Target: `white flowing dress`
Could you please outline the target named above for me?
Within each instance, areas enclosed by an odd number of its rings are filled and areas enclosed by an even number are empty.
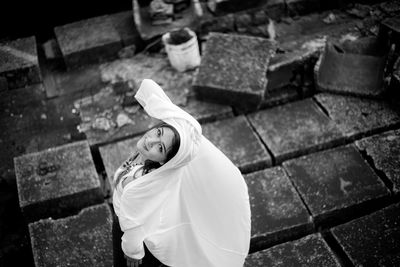
[[[238,267],[243,265],[249,249],[251,230],[251,214],[247,186],[238,168],[217,148],[202,134],[200,124],[189,114],[171,102],[160,86],[150,79],[144,79],[135,97],[150,116],[161,120],[173,126],[179,133],[181,142],[178,152],[172,159],[159,168],[130,182],[123,188],[114,191],[113,200],[115,209],[121,228],[124,233],[122,240],[122,248],[128,256],[138,259],[144,257],[143,242],[152,254],[165,265],[181,267]],[[126,175],[131,175],[135,168]]]

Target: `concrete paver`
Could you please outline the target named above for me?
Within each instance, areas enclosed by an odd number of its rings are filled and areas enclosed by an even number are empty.
[[[390,182],[389,187],[397,194],[400,190],[400,169],[398,168],[400,165],[400,130],[394,130],[362,139],[355,142],[358,148],[362,151],[368,156],[372,158],[373,165],[377,170],[381,171]]]
[[[31,35],[30,37],[22,38],[0,44],[0,76],[2,79],[0,90],[20,88],[32,84],[38,83],[42,81],[41,72],[38,60],[36,37]]]
[[[245,180],[248,186],[252,217],[252,238],[250,251],[259,251],[277,243],[305,235],[312,232],[313,226],[311,217],[291,183],[286,173],[282,167],[275,167],[245,175]]]
[[[195,78],[193,82],[193,87],[199,99],[207,100],[207,101],[233,105],[245,109],[256,109],[260,104],[264,96],[267,83],[266,74],[269,60],[274,52],[274,43],[264,38],[235,35],[231,35],[219,33],[210,33],[205,50],[202,56],[202,61]]]
[[[60,219],[43,219],[30,224],[29,229],[35,265],[44,267],[57,266],[113,266],[112,227],[112,215],[109,207],[106,203],[89,207],[82,210],[79,214]]]
[[[343,139],[343,136],[333,121],[326,116],[311,99],[305,99],[269,109],[258,111],[249,115],[249,120],[272,153],[277,164],[286,159],[298,156],[341,143]]]
[[[400,263],[400,233],[399,229],[400,215],[400,205],[397,203],[379,211],[352,221],[348,223],[334,227],[331,231],[347,255],[355,266],[398,266]]]
[[[322,93],[315,96],[315,98],[324,108],[327,112],[330,118],[336,123],[343,134],[349,139],[356,139],[368,135],[400,125],[400,109],[396,105],[392,105],[386,101],[381,101],[377,100],[331,94]]]
[[[252,129],[244,115],[207,124],[202,126],[203,134],[206,137],[217,147],[240,169],[242,173],[246,173],[261,169],[272,165],[271,158],[267,151]]]
[[[265,266],[294,267],[322,266],[327,267],[334,266],[338,267],[341,266],[334,253],[323,239],[320,234],[312,234],[300,239],[275,246],[266,250],[251,254],[247,258],[244,267],[263,267]]]
[[[58,217],[73,212],[87,206],[99,203],[103,201],[103,195],[101,191],[99,178],[97,174],[87,141],[81,141],[53,148],[42,151],[23,155],[15,158],[14,161],[19,200],[20,206],[28,222],[51,216]]]
[[[371,202],[380,200],[389,196],[389,191],[384,184],[365,161],[357,150],[353,145],[349,145],[308,155],[287,161],[283,163],[284,168],[288,171],[289,177],[304,200],[312,215],[316,224],[324,226],[331,224],[337,224],[356,216],[361,209],[370,208]]]

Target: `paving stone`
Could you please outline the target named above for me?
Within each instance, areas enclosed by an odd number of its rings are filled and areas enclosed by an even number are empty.
[[[262,1],[256,0],[247,1],[227,0],[210,0],[212,1],[207,1],[207,5],[211,12],[217,16],[224,14],[235,12],[252,8],[259,6]]]
[[[39,221],[29,224],[29,229],[35,266],[113,266],[112,215],[108,204],[102,204],[83,209],[79,214],[62,219],[54,220],[52,218],[39,220]]]
[[[76,211],[84,207],[99,203],[103,201],[103,195],[100,188],[100,183],[92,158],[88,144],[85,140],[57,147],[34,153],[22,155],[14,159],[15,170],[18,189],[20,207],[28,221],[32,221],[50,216],[59,217]]]
[[[18,114],[25,107],[34,103],[40,102],[40,101],[45,99],[44,89],[43,84],[39,83],[39,84],[30,85],[23,88],[19,88],[15,90],[0,92],[0,113],[1,117],[6,116],[11,114],[9,113]]]
[[[250,114],[248,117],[251,123],[269,149],[272,153],[277,164],[286,159],[298,156],[325,148],[342,143],[343,136],[333,121],[328,118],[318,107],[312,99],[305,99],[269,109],[263,110]]]
[[[125,11],[112,14],[109,15],[109,18],[117,31],[120,37],[123,46],[126,46],[134,44],[141,46],[140,45],[142,41],[140,36],[135,26],[134,21],[133,15],[131,10],[127,11]]]
[[[312,219],[293,186],[283,168],[278,166],[278,167],[271,168],[245,175],[245,180],[248,186],[252,216],[252,232],[251,251],[258,251],[272,245],[310,233],[313,230]]]
[[[384,101],[361,98],[348,96],[344,96],[333,94],[322,93],[315,96],[315,98],[323,107],[327,112],[330,118],[334,121],[343,134],[349,139],[355,139],[384,130],[396,127],[400,124],[400,109],[394,105]]]
[[[271,92],[267,92],[260,106],[260,109],[263,109],[279,105],[285,104],[285,103],[293,101],[298,100],[303,96],[302,89],[292,85],[287,85]]]
[[[288,172],[289,176],[311,212],[314,218],[316,224],[324,226],[331,224],[336,224],[352,218],[364,209],[372,208],[374,202],[382,201],[390,194],[384,184],[362,157],[353,145],[349,145],[304,156],[284,162],[283,165]]]
[[[133,138],[129,139],[106,145],[99,147],[99,151],[105,168],[109,183],[112,184],[112,180],[115,172],[121,164],[136,152],[136,145],[141,136]]]
[[[107,15],[105,15],[75,22],[54,28],[55,34],[66,64],[69,69],[71,69],[86,64],[97,63],[117,57],[118,52],[122,47],[122,45],[120,37],[112,22]]]
[[[206,137],[217,147],[244,173],[246,173],[261,169],[272,165],[271,158],[261,142],[252,129],[245,116],[241,115],[236,117],[218,121],[211,123],[202,125],[203,135]]]
[[[246,260],[244,266],[247,267],[281,266],[293,267],[324,266],[334,266],[338,267],[341,266],[338,260],[333,252],[321,236],[320,234],[312,234],[297,240],[281,244],[260,252],[254,253],[249,255]]]
[[[400,151],[400,130],[394,130],[362,139],[357,141],[356,142],[357,147],[361,150],[368,156],[372,158],[373,164],[375,168],[383,173],[391,182],[390,189],[397,193],[400,191],[400,157],[399,159]]]
[[[334,236],[350,259],[355,266],[400,266],[400,233],[399,229],[400,215],[400,206],[398,203],[364,217],[357,219],[345,224],[335,227],[331,230]]]
[[[199,32],[200,30],[200,36],[206,35],[210,32],[234,32],[234,14],[227,14],[227,15],[216,17],[212,15],[205,17],[203,17],[201,22]]]
[[[354,41],[348,41],[344,43],[334,42],[327,42],[323,53],[315,66],[315,79],[318,90],[326,92],[335,92],[343,94],[377,97],[382,96],[384,92],[384,69],[386,65],[387,56],[384,52],[385,50],[378,42],[378,38],[365,37]]]
[[[42,80],[38,59],[36,40],[35,36],[23,38],[0,44],[0,76],[2,79],[2,86],[3,90],[7,86],[8,89],[20,88],[24,86],[41,82]]]
[[[202,56],[202,61],[197,74],[193,82],[193,86],[198,98],[212,102],[237,106],[246,109],[253,109],[259,106],[263,98],[265,91],[267,82],[266,75],[269,60],[274,50],[274,43],[264,38],[225,34],[221,33],[210,33],[205,50]]]

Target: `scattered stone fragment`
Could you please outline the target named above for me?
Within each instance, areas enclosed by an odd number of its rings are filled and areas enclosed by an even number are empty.
[[[387,129],[393,128],[400,124],[400,109],[394,105],[384,101],[332,94],[321,93],[315,96],[316,100],[320,103],[327,112],[330,118],[335,122],[342,133],[349,139],[355,139]]]
[[[269,149],[272,153],[276,163],[279,163],[286,159],[298,156],[332,146],[343,142],[343,136],[333,121],[328,118],[318,107],[312,99],[305,99],[269,109],[263,110],[253,113],[248,116],[251,123]]]
[[[132,44],[134,45],[130,45],[123,48],[118,52],[118,57],[121,59],[130,58],[134,56],[136,51],[136,45]]]
[[[384,173],[385,176],[391,181],[392,185],[392,190],[396,193],[400,191],[400,157],[399,159],[400,151],[400,130],[390,131],[369,137],[356,141],[356,144],[358,148],[366,153],[366,155],[372,158],[373,164],[376,169]]]
[[[83,65],[102,62],[107,60],[116,58],[118,52],[122,47],[121,39],[111,20],[109,18],[107,14],[103,16],[95,17],[85,20],[75,22],[53,28],[67,67],[71,69]]]
[[[20,206],[27,220],[31,221],[52,216],[58,217],[68,215],[84,207],[99,203],[103,201],[103,196],[100,188],[100,184],[88,144],[85,140],[53,148],[38,152],[27,154],[14,158],[15,171],[18,189],[19,201]]]
[[[383,183],[361,156],[353,145],[349,145],[308,155],[287,161],[283,163],[284,168],[288,171],[289,176],[311,212],[317,225],[324,225],[337,224],[352,218],[357,215],[360,210],[370,208],[372,201],[378,202],[388,196],[389,192]]]
[[[206,137],[226,155],[240,169],[242,173],[246,173],[264,168],[271,165],[271,159],[267,151],[252,129],[244,116],[237,116],[237,117],[221,120],[208,124],[202,126],[203,135]]]
[[[0,43],[0,77],[2,81],[2,88],[12,89],[25,87],[27,85],[38,83],[42,81],[42,76],[38,60],[36,40],[35,36],[23,38],[4,43]]]
[[[331,230],[334,236],[338,241],[344,252],[348,255],[354,266],[396,266],[400,265],[400,233],[399,229],[400,215],[400,205],[397,203],[379,211],[352,221],[348,223],[335,227]]]
[[[252,232],[251,251],[257,251],[278,243],[304,235],[312,231],[313,227],[312,220],[300,198],[290,181],[286,173],[282,167],[274,167],[262,171],[254,172],[245,176],[249,191],[252,219]]]
[[[297,240],[284,243],[273,247],[266,250],[251,254],[247,257],[244,267],[261,267],[270,266],[277,267],[286,266],[297,267],[299,266],[304,267],[313,266],[336,267],[341,266],[334,253],[321,236],[320,234],[312,234]]]
[[[117,115],[117,127],[121,127],[127,124],[134,124],[134,123],[126,114],[122,113],[121,113]]]
[[[83,265],[88,266],[113,266],[112,215],[108,204],[101,204],[84,209],[77,215],[55,220],[51,218],[42,220],[29,224],[29,229],[35,266],[79,266]]]
[[[264,38],[235,35],[231,35],[219,33],[210,33],[206,48],[202,57],[202,61],[196,76],[193,82],[193,86],[198,98],[222,104],[228,104],[240,107],[244,109],[253,109],[259,106],[263,98],[265,91],[267,82],[266,75],[269,60],[274,52],[274,43]]]

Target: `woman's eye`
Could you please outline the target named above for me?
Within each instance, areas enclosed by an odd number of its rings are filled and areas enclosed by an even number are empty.
[[[159,145],[159,151],[162,152],[162,147],[163,146]]]
[[[160,136],[161,134],[161,130],[159,129],[157,129],[157,136]]]

